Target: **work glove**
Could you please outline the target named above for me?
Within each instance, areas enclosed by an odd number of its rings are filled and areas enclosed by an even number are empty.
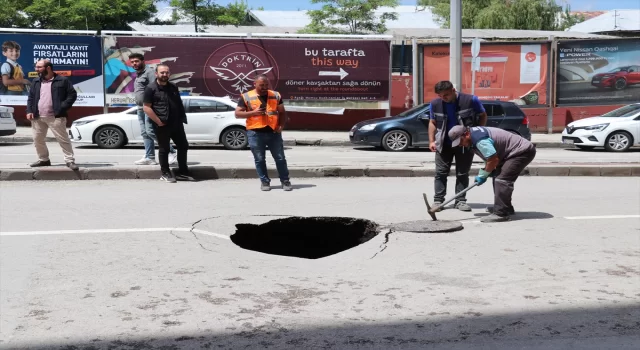
[[[485,183],[487,179],[491,174],[483,169],[480,169],[479,172],[478,176],[475,177],[475,181],[479,186]]]

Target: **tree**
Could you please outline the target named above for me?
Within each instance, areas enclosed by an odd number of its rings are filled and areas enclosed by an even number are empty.
[[[585,21],[586,19],[585,15],[580,14],[576,15],[571,13],[570,7],[571,6],[567,5],[564,12],[563,12],[561,20],[559,25],[560,27],[559,29],[564,31],[564,30],[568,29],[577,24]]]
[[[322,9],[306,11],[311,19],[311,23],[298,32],[305,33],[338,34],[349,34],[384,33],[387,29],[385,24],[387,20],[393,20],[397,19],[397,14],[392,12],[384,12],[376,17],[376,10],[382,6],[395,7],[399,5],[399,0],[311,0],[312,4],[323,3]]]
[[[246,0],[238,0],[225,6],[218,5],[212,0],[171,0],[170,4],[175,7],[186,16],[193,19],[196,32],[205,30],[207,25],[233,25],[238,26],[244,24],[247,20],[248,6]]]
[[[462,15],[462,29],[509,29],[532,30],[558,30],[562,29],[563,8],[553,0],[467,0],[463,2]],[[450,0],[419,0],[419,5],[429,7],[443,28],[450,28]],[[569,13],[567,8],[565,12]]]
[[[0,5],[2,9],[0,17],[0,27],[13,27],[47,29],[103,30],[129,30],[128,23],[145,21],[152,17],[157,10],[153,0],[0,0]]]

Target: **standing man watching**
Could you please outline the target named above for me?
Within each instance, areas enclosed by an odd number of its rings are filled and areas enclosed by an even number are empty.
[[[515,215],[515,210],[512,204],[512,196],[515,182],[521,173],[536,156],[536,148],[531,142],[519,136],[498,128],[488,127],[476,127],[468,128],[461,126],[455,126],[448,133],[454,147],[471,147],[475,153],[485,161],[485,165],[474,180],[481,186],[489,176],[493,176],[494,206],[486,208],[491,215],[482,218],[481,222],[502,222],[510,220],[510,215]]]
[[[145,88],[152,82],[156,80],[155,70],[150,66],[146,65],[143,54],[137,53],[132,53],[129,57],[130,64],[136,71],[136,78],[134,84],[134,90],[136,102],[138,107],[137,114],[145,149],[145,156],[141,159],[133,163],[137,165],[154,165],[158,164],[155,160],[155,141],[157,141],[154,125],[149,117],[144,113],[143,104]],[[176,163],[177,154],[171,145],[170,148],[169,164]]]
[[[77,99],[77,93],[72,84],[67,78],[54,73],[52,63],[48,60],[38,60],[35,66],[38,76],[33,81],[27,100],[27,119],[31,121],[34,143],[39,160],[29,165],[33,167],[51,166],[49,152],[45,140],[49,128],[50,128],[63,151],[65,163],[71,170],[77,170],[79,166],[75,165],[74,152],[66,129],[67,113]]]
[[[278,92],[269,89],[269,79],[264,75],[258,75],[254,82],[255,89],[242,94],[235,112],[236,118],[246,118],[246,128],[249,141],[249,145],[254,157],[257,173],[261,181],[261,191],[267,191],[271,190],[266,164],[266,147],[268,146],[276,165],[283,191],[292,191],[284,150],[283,139],[281,134],[286,122],[285,110],[281,96]]]
[[[160,179],[173,184],[177,180],[192,181],[196,180],[190,175],[187,164],[187,157],[188,143],[183,124],[187,124],[187,118],[184,107],[178,88],[173,84],[169,82],[170,70],[168,66],[163,64],[156,65],[156,79],[145,88],[143,103],[143,109],[147,116],[157,125],[156,132],[159,148],[159,158],[162,175]],[[168,156],[170,149],[170,141],[173,140],[177,146],[177,158],[179,171],[174,178],[169,167]]]
[[[457,92],[450,81],[440,81],[435,86],[435,92],[439,97],[430,102],[430,120],[429,129],[430,151],[436,152],[435,159],[436,166],[435,185],[434,205],[439,205],[444,202],[447,189],[447,178],[455,157],[456,179],[455,192],[457,193],[469,186],[469,172],[471,168],[474,154],[470,149],[461,147],[453,148],[448,133],[455,125],[462,125],[468,127],[486,125],[487,119],[486,111],[476,96]],[[466,202],[466,193],[455,200],[455,208],[464,211],[471,211],[471,207]]]

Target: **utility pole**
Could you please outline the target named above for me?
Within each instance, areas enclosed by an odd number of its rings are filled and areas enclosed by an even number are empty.
[[[462,59],[461,55],[462,47],[462,30],[461,26],[462,12],[462,0],[450,0],[450,31],[451,29],[450,38],[450,80],[456,89],[458,91],[462,92],[462,81],[461,77],[462,73]]]

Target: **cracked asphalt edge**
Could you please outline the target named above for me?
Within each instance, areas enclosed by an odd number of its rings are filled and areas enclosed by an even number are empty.
[[[382,242],[380,246],[381,250],[380,251],[375,253],[370,259],[371,259],[375,258],[378,254],[382,253],[387,247],[389,242],[390,236],[393,232],[396,232],[392,229],[389,229],[389,231],[385,233],[384,238],[385,236],[385,239],[383,243]]]

